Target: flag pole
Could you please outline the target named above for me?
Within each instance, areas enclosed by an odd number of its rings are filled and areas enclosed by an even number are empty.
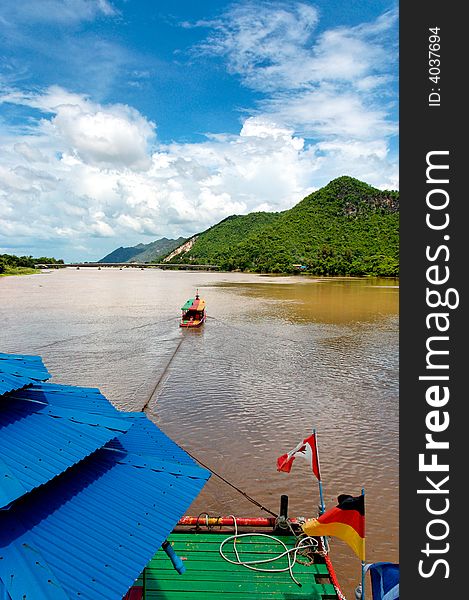
[[[323,514],[325,511],[325,507],[323,495],[323,490],[321,478],[319,478],[318,481],[319,486],[320,504],[320,514]],[[321,473],[320,466],[319,458],[318,445],[316,431],[315,427],[313,430],[313,434],[315,437],[316,454],[316,458],[318,466],[318,472]]]
[[[318,467],[318,471],[320,475],[320,477],[318,480],[320,500],[320,515],[324,514],[325,510],[325,506],[323,494],[322,480],[320,467],[318,447],[316,430],[317,429],[313,428],[313,434],[315,438],[315,443],[316,459]],[[330,550],[329,549],[328,544],[328,540],[326,536],[323,537],[324,542],[324,546],[326,551]]]
[[[365,577],[366,573],[365,568],[365,556],[361,562],[361,583],[362,591],[361,600],[365,600],[366,597],[365,592]],[[363,502],[365,505],[365,490],[363,487],[361,491],[363,498]],[[366,549],[366,544],[365,547]]]

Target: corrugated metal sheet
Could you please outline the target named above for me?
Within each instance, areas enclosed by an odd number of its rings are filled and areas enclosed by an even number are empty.
[[[11,391],[20,389],[39,381],[44,381],[50,378],[50,374],[44,365],[40,356],[18,355],[0,353],[0,396]]]
[[[31,386],[24,390],[10,393],[9,397],[17,399],[26,398],[59,407],[68,408],[103,415],[113,416],[127,414],[116,409],[97,388],[92,388],[61,385],[46,383],[39,383]]]
[[[64,408],[28,400],[29,387],[19,393],[22,399],[4,398],[0,405],[0,508],[6,506],[27,492],[51,479],[104,445],[118,434],[127,431],[133,424],[123,415],[104,416],[85,412],[81,409]],[[76,399],[79,407],[80,396],[76,395]]]
[[[181,309],[182,310],[197,310],[201,311],[205,309],[205,300],[196,298],[192,298],[194,299],[189,299]]]
[[[199,299],[195,301],[193,307],[194,310],[203,311],[205,308],[205,300],[201,299]]]
[[[193,298],[189,299],[188,299],[185,304],[181,307],[181,310],[188,310],[192,305],[195,299]]]
[[[5,395],[0,404],[0,468],[23,486],[34,488],[14,501],[7,510],[0,510],[0,588],[10,600],[67,600],[78,597],[89,600],[120,600],[203,487],[210,473],[199,466],[141,413],[123,413],[115,409],[97,389],[41,384],[36,384],[27,389]],[[106,445],[83,458],[85,449],[107,441]],[[57,476],[58,469],[70,462],[74,464]],[[49,475],[53,478],[42,485],[38,483]],[[70,447],[62,456],[63,441]],[[0,473],[0,490],[4,480]],[[20,475],[23,467],[29,473]],[[17,450],[15,463],[15,440]]]
[[[109,442],[108,447],[127,451],[137,455],[143,456],[150,455],[163,460],[167,460],[189,465],[198,465],[184,450],[157,428],[154,425],[143,413],[128,413],[129,417],[135,425],[126,434]]]
[[[0,511],[0,545],[5,548],[0,554],[0,576],[14,600],[34,600],[55,598],[51,595],[38,596],[37,590],[56,588],[55,579],[66,594],[62,598],[75,598],[120,600],[202,488],[209,476],[208,472],[198,467],[166,462],[146,456],[144,460],[130,454],[102,448],[50,482],[18,500],[9,511]],[[18,554],[24,563],[22,574],[18,573]],[[37,569],[35,565],[37,560],[48,567],[47,571]],[[8,586],[12,576],[21,580],[12,587]]]
[[[11,597],[6,590],[0,578],[0,598],[3,600],[11,600]]]

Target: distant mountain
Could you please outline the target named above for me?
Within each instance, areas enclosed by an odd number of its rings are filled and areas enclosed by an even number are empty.
[[[370,275],[397,276],[399,271],[399,193],[395,191],[382,191],[351,177],[343,176],[332,181],[327,185],[308,196],[288,211],[276,213],[253,213],[242,216],[233,215],[194,237],[194,242],[181,252],[170,254],[165,260],[174,263],[218,264],[224,270],[238,270],[258,272],[293,272],[300,270],[318,274],[343,275]]]
[[[157,262],[170,253],[184,242],[185,238],[181,237],[177,239],[172,239],[162,238],[148,244],[141,244],[131,247],[120,247],[97,262],[104,263],[140,262]]]
[[[103,258],[97,262],[104,263],[119,263],[126,262],[136,255],[141,252],[144,246],[142,243],[137,246],[133,247],[120,247],[110,253]]]

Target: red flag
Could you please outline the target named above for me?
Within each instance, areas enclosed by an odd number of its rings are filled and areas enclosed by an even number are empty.
[[[314,474],[319,481],[321,480],[319,463],[316,440],[316,434],[313,433],[299,444],[290,452],[281,456],[277,460],[277,470],[290,473],[294,459],[299,456],[300,456],[308,461]]]

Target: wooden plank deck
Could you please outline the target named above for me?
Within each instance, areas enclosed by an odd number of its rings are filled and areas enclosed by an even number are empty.
[[[319,563],[308,566],[296,563],[293,569],[294,576],[301,584],[301,588],[293,582],[288,571],[280,573],[271,573],[257,572],[238,565],[231,564],[223,559],[219,552],[220,543],[230,535],[229,533],[177,533],[168,538],[177,554],[183,559],[186,572],[180,575],[176,572],[164,551],[160,549],[150,562],[139,582],[144,584],[144,600],[217,600],[222,596],[228,600],[306,600],[338,600],[335,590],[329,579],[326,565]],[[240,540],[237,547],[242,560],[252,560],[277,555],[283,551],[281,545],[265,538],[260,541],[253,541]],[[278,536],[288,547],[292,547],[295,541],[292,536]],[[287,559],[285,558],[265,567],[278,568],[287,566]],[[236,559],[230,543],[224,546],[224,553],[230,558]]]

